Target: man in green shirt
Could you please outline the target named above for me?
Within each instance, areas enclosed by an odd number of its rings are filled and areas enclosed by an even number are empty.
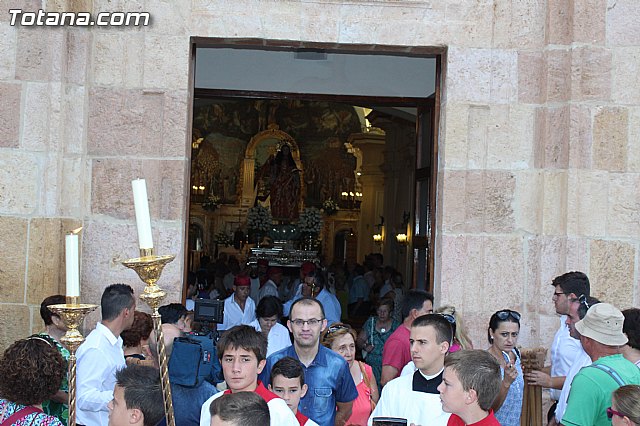
[[[594,363],[580,370],[573,379],[565,413],[562,419],[562,424],[569,426],[611,426],[611,421],[607,418],[606,409],[611,406],[611,392],[624,384],[640,384],[640,369],[621,355],[620,347],[628,342],[622,330],[624,319],[623,314],[611,304],[601,303],[589,308],[584,318],[575,324],[575,328],[580,334],[581,345]],[[586,303],[585,299],[580,303]]]

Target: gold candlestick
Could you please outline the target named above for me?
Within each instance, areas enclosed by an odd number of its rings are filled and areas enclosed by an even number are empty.
[[[158,309],[162,301],[166,296],[166,292],[156,285],[165,266],[176,257],[173,255],[155,256],[153,249],[140,249],[141,257],[129,259],[122,262],[123,265],[135,271],[142,281],[146,283],[143,293],[139,297],[153,309],[152,315],[157,343],[157,352],[159,357],[160,371],[165,408],[167,426],[175,426],[175,420],[172,401],[172,397],[168,371],[168,363],[164,339],[161,324],[161,319]]]
[[[68,405],[69,413],[68,426],[76,426],[76,351],[85,339],[78,329],[82,323],[85,316],[89,313],[97,308],[97,305],[87,304],[79,304],[81,298],[77,297],[66,297],[66,304],[62,304],[50,305],[48,308],[62,319],[67,328],[65,335],[60,340],[68,349],[70,353],[68,369],[69,400]]]

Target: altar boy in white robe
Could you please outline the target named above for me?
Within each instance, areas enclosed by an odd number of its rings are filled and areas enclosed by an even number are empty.
[[[408,424],[438,426],[447,424],[450,414],[443,412],[438,387],[442,381],[445,356],[448,352],[453,336],[451,324],[442,314],[428,314],[416,318],[411,327],[410,333],[411,355],[417,369],[413,374],[399,377],[391,381],[384,386],[381,397],[368,422],[371,426],[374,418],[379,417],[394,417],[406,419]]]

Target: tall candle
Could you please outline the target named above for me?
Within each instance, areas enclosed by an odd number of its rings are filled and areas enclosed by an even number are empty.
[[[68,234],[65,238],[66,280],[66,297],[76,297],[80,295],[79,278],[79,266],[78,243],[78,234]]]
[[[134,201],[137,229],[140,249],[149,249],[153,248],[153,243],[151,229],[151,225],[148,202],[146,183],[145,179],[137,179],[132,181],[132,185],[134,197]]]

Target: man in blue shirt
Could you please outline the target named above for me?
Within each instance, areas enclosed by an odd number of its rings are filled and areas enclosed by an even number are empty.
[[[265,367],[258,378],[264,383],[270,383],[270,374],[272,366],[280,359],[289,356],[299,360],[303,364],[305,373],[305,382],[308,386],[308,393],[300,400],[299,410],[308,417],[322,426],[343,426],[351,414],[353,401],[357,398],[358,394],[347,363],[340,355],[320,345],[319,340],[321,332],[326,328],[327,324],[322,304],[315,299],[304,297],[295,301],[291,307],[290,317],[287,323],[289,330],[293,333],[294,344],[269,356]]]

